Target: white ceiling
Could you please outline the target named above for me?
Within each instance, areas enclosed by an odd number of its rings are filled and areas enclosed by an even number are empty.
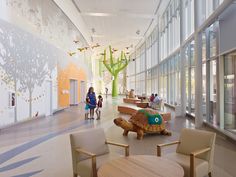
[[[155,18],[155,12],[161,0],[74,0],[75,3],[86,25],[92,35],[93,41],[94,44],[99,43],[102,47],[97,48],[97,52],[100,52],[109,45],[120,50],[124,50],[128,46],[132,45],[135,46],[141,38],[142,39],[144,34],[148,28],[153,18]],[[135,34],[139,30],[141,34]],[[96,32],[91,32],[93,28]]]

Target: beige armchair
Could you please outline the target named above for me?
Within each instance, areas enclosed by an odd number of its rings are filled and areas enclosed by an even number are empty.
[[[97,175],[97,169],[104,163],[108,161],[116,158],[120,155],[116,153],[110,153],[109,150],[108,144],[117,146],[122,147],[125,149],[125,156],[129,156],[129,145],[115,143],[106,140],[105,134],[102,128],[93,128],[91,129],[86,129],[86,130],[71,134],[70,137],[72,152],[73,168],[74,176],[80,175],[82,177],[96,177]]]
[[[215,140],[216,134],[211,132],[199,130],[191,129],[182,129],[179,141],[177,141],[165,144],[161,144],[157,145],[157,156],[161,156],[161,147],[163,147],[177,144],[177,148],[175,153],[166,154],[165,157],[174,161],[175,161],[183,167],[185,175],[185,177],[204,177],[208,175],[211,177],[213,165],[214,148],[215,144]]]

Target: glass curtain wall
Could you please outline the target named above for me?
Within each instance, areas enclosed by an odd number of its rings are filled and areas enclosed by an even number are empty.
[[[200,0],[196,2],[199,3],[199,12],[194,12],[194,0],[171,0],[166,9],[158,18],[158,23],[150,35],[146,37],[145,42],[135,50],[135,73],[131,71],[128,72],[128,80],[130,86],[135,87],[137,94],[145,94],[158,93],[166,103],[174,106],[180,104],[181,90],[180,74],[183,64],[185,73],[186,85],[185,89],[186,95],[186,112],[194,116],[195,112],[195,86],[196,88],[195,77],[196,71],[194,57],[194,14],[199,14],[198,24],[199,28],[213,13],[219,7],[223,0]],[[202,36],[201,49],[202,56],[200,59],[202,62],[202,103],[203,117],[206,122],[215,126],[223,128],[232,132],[236,132],[235,103],[235,67],[236,53],[224,55],[224,81],[220,80],[220,68],[219,64],[220,60],[219,51],[219,23],[216,19],[215,23],[209,24],[206,28],[196,32]],[[224,102],[218,100],[222,99],[219,93],[221,91],[219,86],[223,81],[224,87]],[[224,118],[219,118],[222,113],[222,104],[224,108]],[[183,52],[184,62],[180,56],[180,52]],[[180,38],[181,34],[183,38],[181,42]]]
[[[206,90],[207,92],[206,88],[207,84],[206,79],[206,71],[207,73],[206,68],[206,33],[205,30],[202,34],[202,96],[203,110],[202,108],[203,112],[203,119],[206,120],[206,93],[207,95]]]
[[[186,92],[187,98],[186,109],[189,114],[193,114],[194,116],[195,106],[195,71],[194,54],[194,41],[193,41],[186,45],[184,52],[185,50],[185,65],[186,83]]]
[[[169,65],[168,68],[169,68],[168,73],[168,99],[167,103],[171,105],[175,105],[175,106],[180,104],[180,62],[180,56],[178,52],[177,54],[169,59],[168,64]]]
[[[214,11],[224,0],[198,0],[199,2],[200,7],[199,8],[200,12],[199,13],[200,24],[199,25],[203,23]]]
[[[127,88],[130,89],[135,89],[135,57],[136,59],[135,53],[134,53],[130,55],[130,63],[127,67]]]
[[[136,53],[136,57],[135,62],[136,70],[135,87],[135,92],[138,96],[139,95],[145,94],[146,90],[145,91],[146,84],[146,80],[145,75],[146,67],[145,48],[145,44],[146,43],[142,44],[140,48],[139,47]]]
[[[160,60],[163,60],[171,53],[177,48],[179,47],[180,43],[180,5],[179,0],[172,0],[169,5],[165,12],[163,14],[161,18],[160,25]]]
[[[233,133],[236,133],[236,52],[234,51],[224,57],[224,126],[226,130],[228,130]]]
[[[205,30],[202,34],[202,69],[203,87],[202,91],[203,97],[203,113],[204,119],[208,122],[212,124],[216,127],[218,127],[220,123],[220,120],[217,120],[217,106],[219,106],[217,102],[217,96],[218,87],[217,89],[218,81],[217,83],[218,65],[219,60],[218,53],[218,47],[217,43],[219,42],[218,39],[218,31],[219,26],[217,21],[211,25],[207,28]]]
[[[183,8],[183,35],[184,39],[187,39],[189,35],[190,36],[194,31],[194,0],[182,0]]]
[[[155,94],[156,93],[157,93],[159,89],[158,88],[159,85],[158,80],[159,82],[158,75],[158,71],[159,71],[158,67],[155,67],[151,69],[151,92]]]

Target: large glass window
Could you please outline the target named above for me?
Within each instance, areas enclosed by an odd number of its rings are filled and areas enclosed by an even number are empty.
[[[225,129],[226,129],[234,133],[236,133],[236,51],[225,56],[224,63],[224,123]]]
[[[151,80],[152,78],[151,85],[152,89],[151,90],[152,93],[157,93],[158,91],[158,67],[156,67],[152,69],[151,72]]]
[[[182,0],[183,8],[183,33],[184,39],[187,39],[189,35],[190,36],[193,33],[194,29],[194,0]]]
[[[210,120],[209,118],[210,123],[211,123],[216,126],[220,124],[219,123],[216,119],[216,113],[217,97],[217,85],[216,76],[217,66],[217,62],[216,60],[212,60],[211,62],[210,60],[210,79],[209,77],[210,83],[210,89],[209,87],[210,93],[210,101],[209,114],[210,114],[209,116]]]
[[[169,56],[167,55],[169,54],[175,50],[180,44],[180,13],[179,4],[176,0],[172,0],[166,10],[163,14],[160,23],[160,44],[161,42],[160,48],[160,52],[161,60],[162,60]]]
[[[187,101],[186,108],[188,113],[193,114],[194,114],[195,108],[195,74],[194,57],[194,41],[190,42],[192,43],[187,44],[187,45],[185,48],[185,65],[186,83],[186,89]]]
[[[142,72],[146,70],[145,54],[145,44],[143,44],[140,49],[141,50],[140,59],[140,72]]]
[[[135,76],[129,76],[125,77],[127,78],[127,90],[134,89],[135,89]]]
[[[180,104],[180,100],[181,96],[180,93],[181,88],[180,79],[180,54],[177,54],[175,58],[175,71],[176,69],[175,74],[175,82],[176,84],[174,88],[175,92],[175,103],[173,104],[178,105]]]
[[[223,1],[224,0],[198,0],[200,6],[198,14],[199,12],[200,16],[200,23],[199,25],[203,23],[214,11]]]
[[[146,64],[147,68],[145,69],[150,69],[151,67],[151,37],[148,37],[147,41],[146,42],[146,63],[147,65]]]
[[[134,54],[130,56],[130,60],[131,58],[130,62],[127,67],[127,76],[134,75],[135,73],[135,55]]]
[[[151,70],[148,70],[146,74],[147,74],[147,95],[151,95],[152,89],[152,81],[151,74]]]
[[[218,29],[219,25],[218,27],[218,22],[216,22],[210,26],[209,29],[209,46],[210,44],[209,48],[210,52],[210,57],[213,57],[217,55],[217,41]]]

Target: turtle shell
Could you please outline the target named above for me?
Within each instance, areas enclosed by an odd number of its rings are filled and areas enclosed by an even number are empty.
[[[154,110],[149,108],[147,108],[137,111],[137,113],[133,114],[129,120],[129,122],[130,122],[144,130],[146,132],[160,132],[164,130],[165,128],[165,126],[163,118],[160,116],[157,118],[162,119],[158,121],[160,121],[160,124],[150,124],[147,115],[157,115],[158,113],[158,112]]]

